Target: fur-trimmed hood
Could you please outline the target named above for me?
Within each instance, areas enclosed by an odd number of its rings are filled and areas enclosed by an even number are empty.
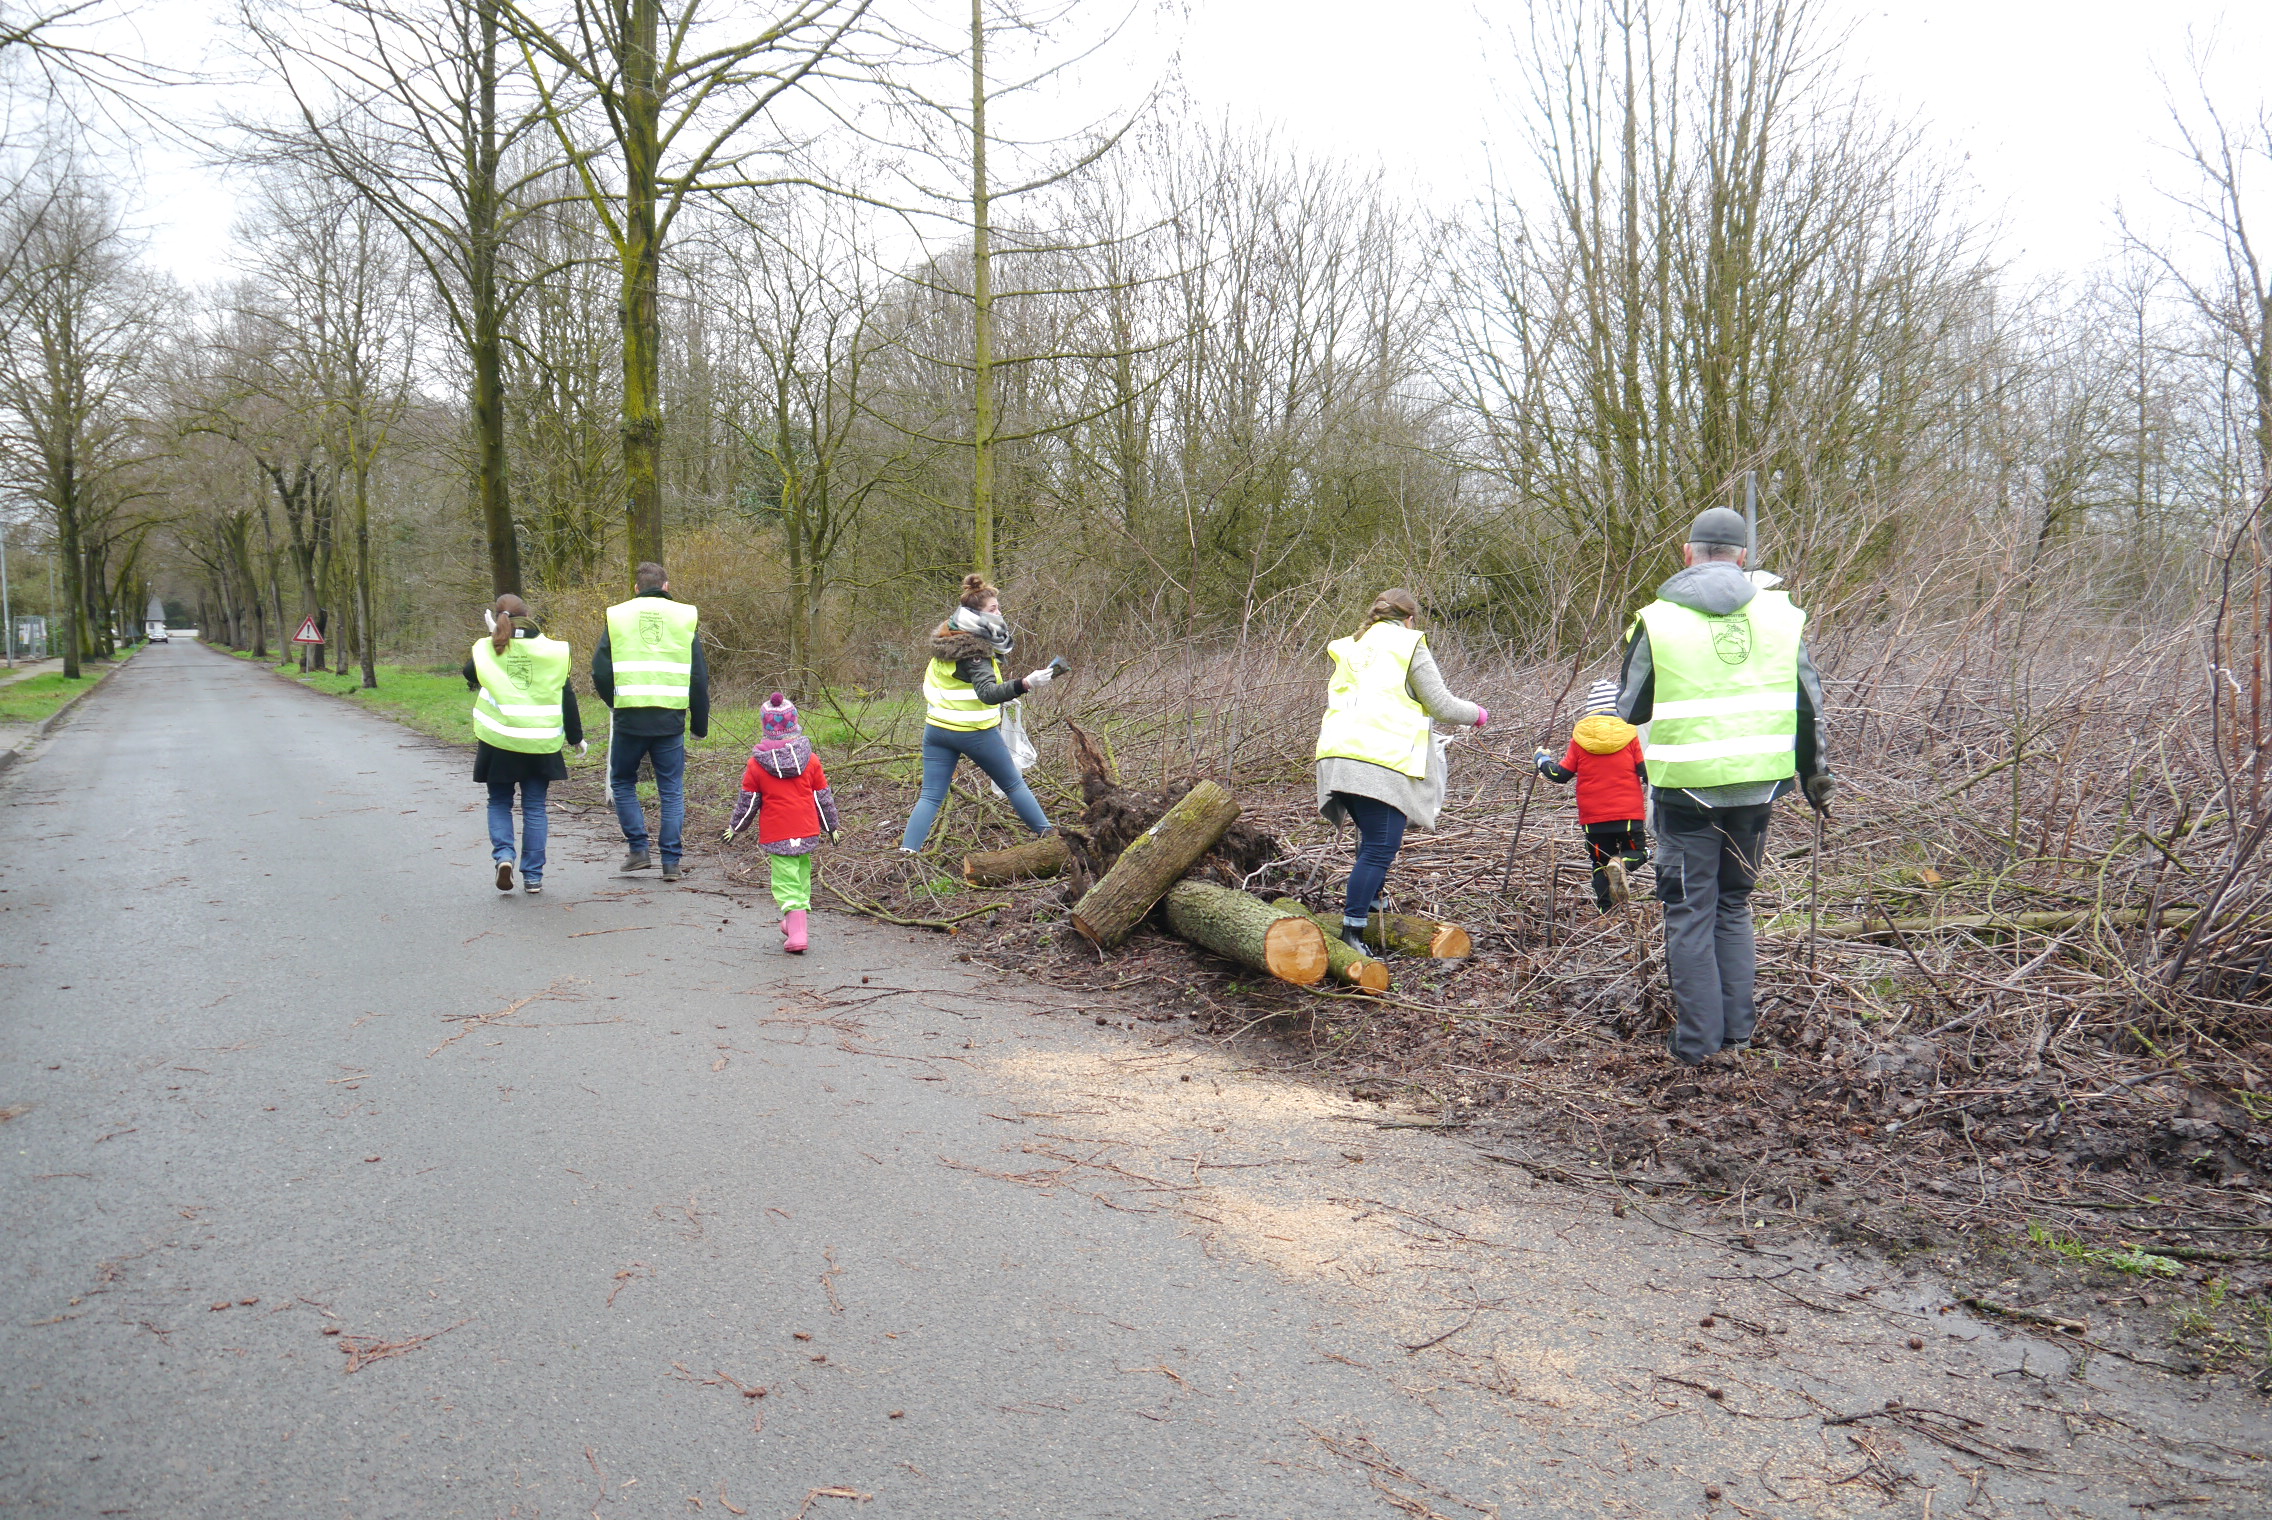
[[[947,623],[942,623],[933,633],[930,643],[930,657],[953,664],[967,658],[993,660],[999,657],[991,641],[981,635],[960,630]]]

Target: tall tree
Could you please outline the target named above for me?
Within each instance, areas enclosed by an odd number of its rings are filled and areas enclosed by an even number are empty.
[[[385,0],[327,0],[293,9],[241,0],[242,25],[271,72],[286,85],[297,111],[288,123],[248,123],[265,152],[307,159],[343,181],[390,223],[422,268],[464,363],[473,460],[473,494],[486,541],[493,593],[522,592],[523,573],[510,493],[505,338],[513,305],[555,271],[549,264],[511,257],[522,222],[541,208],[540,187],[553,161],[528,150],[542,135],[542,118],[519,53],[503,32],[500,0]]]
[[[873,0],[787,0],[771,19],[751,31],[724,0],[570,0],[547,15],[518,0],[499,0],[499,13],[530,66],[547,120],[606,236],[618,274],[622,372],[621,427],[629,562],[662,559],[665,527],[662,500],[661,270],[673,226],[692,198],[772,182],[752,169],[759,147],[748,140],[752,128],[841,49]]]
[[[1065,359],[1103,359],[1101,354],[999,352],[998,329],[1002,305],[1032,298],[1102,296],[1106,290],[1067,288],[1050,279],[1021,279],[997,289],[1000,261],[1022,257],[1018,267],[1064,274],[1067,242],[1029,223],[1002,223],[1003,209],[1067,183],[1109,154],[1150,107],[1151,99],[1074,134],[1038,140],[1006,131],[998,115],[1004,102],[1062,80],[1117,36],[1117,25],[1087,44],[1045,55],[1081,0],[1031,6],[1016,0],[969,0],[967,39],[929,44],[908,37],[905,54],[919,66],[893,81],[892,94],[912,132],[917,165],[947,172],[935,179],[918,166],[910,174],[917,201],[967,243],[967,284],[946,278],[961,258],[936,259],[914,276],[968,302],[967,359],[929,352],[928,361],[968,370],[971,563],[981,575],[993,575],[998,533],[997,458],[1000,447],[1063,431],[1086,419],[1054,419],[1037,427],[1003,427],[1000,372],[1008,368]],[[959,73],[957,95],[930,89],[925,75],[944,77]],[[1017,59],[1006,78],[1000,69],[1004,52],[1014,50]]]
[[[0,290],[0,448],[21,489],[41,502],[54,525],[63,578],[65,676],[77,680],[84,656],[109,639],[108,624],[90,617],[90,606],[110,601],[100,575],[89,577],[89,549],[109,546],[102,525],[119,501],[120,476],[136,459],[134,392],[158,332],[159,292],[137,263],[115,201],[67,154],[57,154],[36,193],[19,196],[7,208],[0,240],[18,250]]]

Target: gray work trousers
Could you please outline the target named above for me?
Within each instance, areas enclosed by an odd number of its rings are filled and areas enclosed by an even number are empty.
[[[1750,898],[1761,868],[1771,804],[1708,809],[1687,805],[1668,794],[1656,794],[1656,896],[1663,906],[1667,967],[1679,1018],[1668,1043],[1675,1059],[1692,1066],[1719,1050],[1749,1042],[1756,1023],[1754,992],[1756,957]]]

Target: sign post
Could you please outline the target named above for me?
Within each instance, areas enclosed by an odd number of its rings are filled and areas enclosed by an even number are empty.
[[[292,637],[291,642],[296,644],[323,645],[326,641],[312,614],[304,617],[298,629]]]

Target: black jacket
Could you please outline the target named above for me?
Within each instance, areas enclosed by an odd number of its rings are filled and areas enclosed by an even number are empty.
[[[684,710],[641,705],[614,710],[613,731],[629,736],[656,737],[676,735],[684,729],[698,739],[707,737],[709,710],[708,673],[699,628],[693,646],[688,708]],[[604,627],[592,658],[591,673],[594,687],[601,700],[614,709],[615,686],[610,638]],[[656,590],[637,594],[672,599],[667,592]]]
[[[561,781],[567,778],[564,750],[539,755],[503,749],[477,739],[474,778],[477,783],[509,784],[525,780]],[[584,738],[578,701],[571,683],[562,684],[562,717],[566,744],[581,744]],[[460,671],[470,690],[479,691],[478,673],[470,655]],[[525,623],[516,628],[514,637],[533,637],[542,631]]]

